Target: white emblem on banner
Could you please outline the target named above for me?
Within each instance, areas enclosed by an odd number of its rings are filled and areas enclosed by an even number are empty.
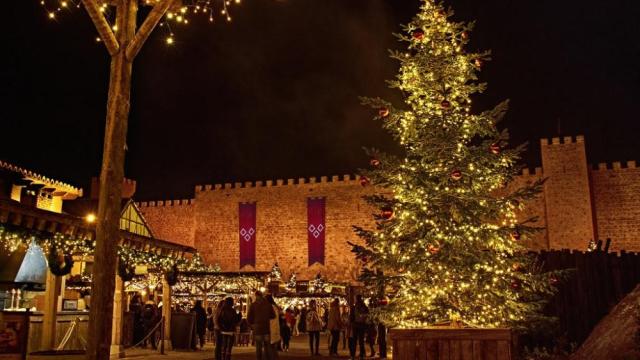
[[[255,235],[255,231],[252,227],[247,230],[243,228],[240,230],[240,234],[244,239],[246,242],[250,241],[254,233]]]
[[[310,233],[315,237],[313,238],[318,238],[321,234],[324,229],[324,226],[321,224],[317,225],[319,226],[313,226],[315,225],[311,224],[308,229]]]

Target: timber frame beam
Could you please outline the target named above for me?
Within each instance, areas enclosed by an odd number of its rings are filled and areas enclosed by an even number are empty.
[[[127,45],[126,52],[126,57],[128,61],[133,61],[152,31],[175,0],[160,0],[153,8],[135,35],[132,41]]]
[[[118,52],[120,47],[114,33],[105,18],[95,0],[81,0],[97,30],[101,39],[104,43],[107,50],[111,56],[115,56]]]

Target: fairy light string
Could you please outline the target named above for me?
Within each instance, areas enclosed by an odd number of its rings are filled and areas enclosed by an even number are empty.
[[[161,20],[159,24],[167,33],[165,40],[166,45],[174,45],[175,41],[175,35],[171,25],[181,26],[190,24],[193,21],[198,18],[206,19],[207,22],[214,23],[216,18],[221,18],[228,22],[232,22],[232,8],[240,4],[242,0],[183,0],[181,1],[175,1],[175,5],[170,8]],[[38,0],[49,19],[55,21],[72,9],[79,8],[83,5],[80,0]],[[105,19],[109,22],[113,30],[118,31],[115,27],[114,8],[111,4],[111,1],[101,0],[97,0],[98,7],[105,15]],[[140,5],[147,6],[153,6],[160,0],[139,0]],[[96,36],[95,41],[100,42],[100,38]]]
[[[0,224],[0,248],[10,254],[21,249],[28,249],[31,244],[35,244],[41,247],[46,254],[53,247],[60,253],[85,257],[91,256],[95,247],[95,240],[64,234],[57,232],[53,234],[35,230],[27,230],[5,224]],[[205,263],[200,254],[196,253],[189,257],[176,257],[162,254],[157,250],[142,250],[127,246],[119,246],[118,251],[119,259],[130,266],[145,265],[150,266],[161,271],[169,271],[176,267],[180,271],[205,271],[214,272],[219,271],[219,267]]]

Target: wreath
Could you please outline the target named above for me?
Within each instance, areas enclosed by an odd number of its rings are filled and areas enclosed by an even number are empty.
[[[129,265],[124,261],[121,258],[118,264],[118,274],[123,281],[131,281],[133,278],[135,274],[135,267]]]
[[[59,276],[63,276],[67,275],[71,272],[74,262],[71,254],[64,254],[60,255],[55,245],[52,245],[49,250],[48,257],[48,266],[52,274]]]
[[[176,265],[174,265],[170,270],[165,273],[165,278],[169,286],[173,286],[177,283],[178,279],[178,269]]]

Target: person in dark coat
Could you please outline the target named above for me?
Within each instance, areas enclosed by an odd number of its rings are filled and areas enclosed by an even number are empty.
[[[377,326],[372,322],[371,321],[368,325],[366,332],[366,339],[371,351],[371,355],[370,356],[371,358],[375,357],[375,347],[377,335]]]
[[[224,305],[224,300],[220,300],[214,311],[214,317],[213,315],[214,323],[214,333],[215,341],[214,360],[222,360],[221,348],[222,350],[222,336],[220,331],[219,322],[219,316],[221,312]]]
[[[213,308],[209,306],[206,310],[207,316],[206,324],[207,336],[207,341],[215,341],[214,338],[214,332],[215,328],[214,319],[214,315]]]
[[[357,295],[355,304],[352,308],[350,314],[350,321],[352,325],[354,344],[359,345],[359,355],[360,359],[364,359],[366,357],[365,344],[365,335],[367,331],[370,320],[369,317],[369,310],[364,301],[361,295]]]
[[[300,312],[300,323],[299,321],[298,327],[299,333],[304,333],[308,330],[306,328],[307,308],[305,307],[303,307]]]
[[[288,352],[289,350],[291,335],[292,333],[290,325],[286,319],[286,318],[285,314],[281,314],[280,317],[280,333],[282,341],[282,349],[284,352]]]
[[[157,309],[155,304],[149,303],[144,305],[142,313],[143,331],[143,336],[147,336],[149,337],[143,341],[143,347],[147,347],[147,340],[154,349],[157,347],[157,330],[156,326],[160,318],[157,315]]]
[[[144,328],[142,316],[142,303],[140,295],[137,294],[132,297],[129,307],[129,311],[133,314],[133,343],[137,344],[143,339],[144,335]]]
[[[195,313],[196,327],[196,332],[198,336],[200,345],[200,349],[203,349],[205,343],[206,325],[207,317],[206,310],[203,308],[201,300],[197,300],[194,307],[192,308],[191,312]]]
[[[224,304],[218,317],[218,322],[222,338],[221,359],[224,360],[230,360],[235,337],[236,329],[240,321],[240,315],[235,311],[233,298],[228,297],[224,300]]]
[[[249,309],[247,319],[253,330],[256,349],[256,359],[261,360],[265,359],[270,360],[274,360],[276,356],[270,343],[270,320],[276,318],[276,315],[273,306],[268,302],[260,291],[255,292],[256,299],[251,305]],[[263,351],[265,355],[263,358]]]

